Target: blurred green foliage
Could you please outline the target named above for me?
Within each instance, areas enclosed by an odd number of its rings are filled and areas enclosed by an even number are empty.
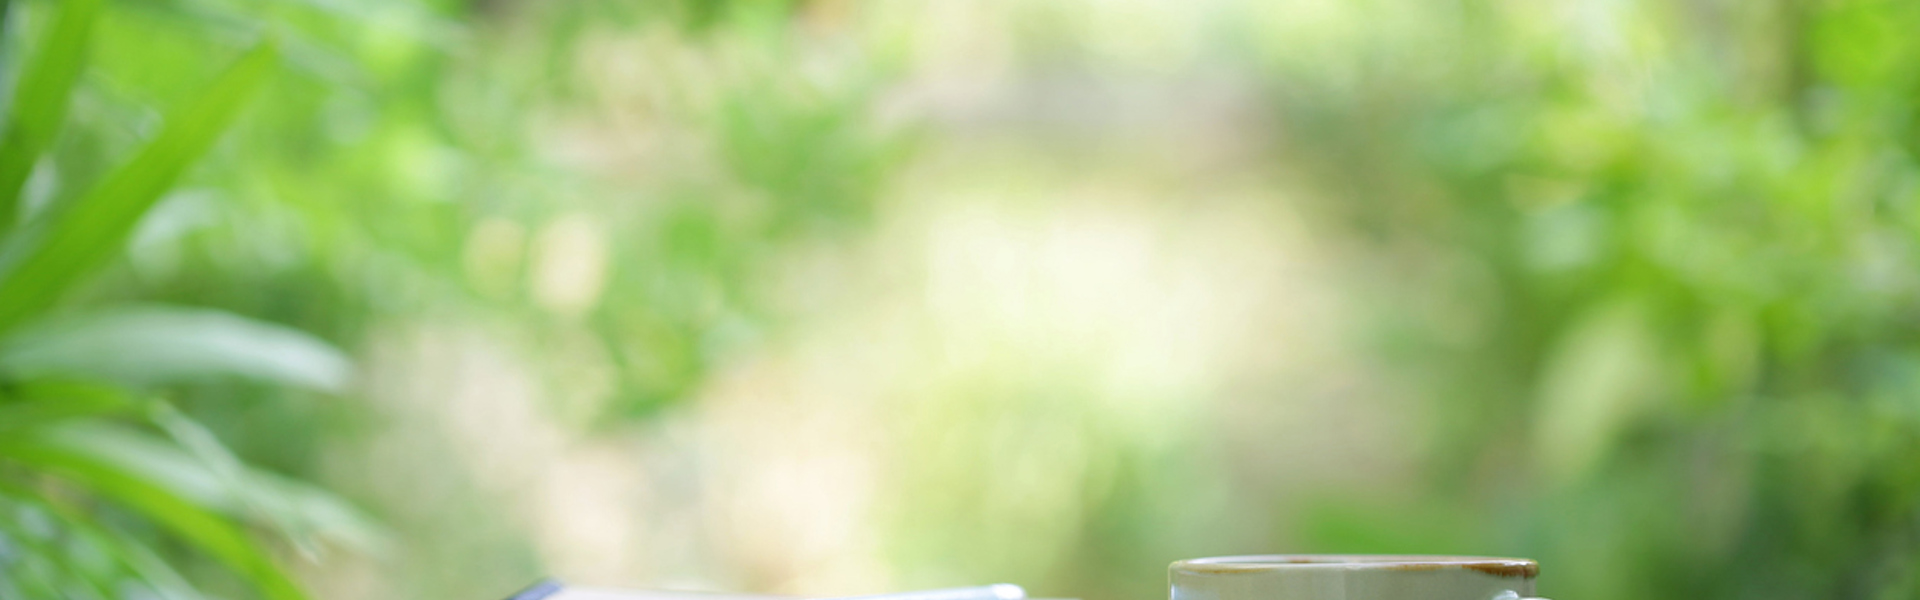
[[[1472,3],[1396,1],[929,7],[850,2],[380,2],[372,0],[16,0],[5,8],[6,128],[0,138],[0,597],[307,597],[305,589],[406,598],[489,598],[548,570],[570,539],[502,489],[525,483],[460,435],[498,412],[536,442],[480,427],[505,453],[538,456],[549,418],[576,439],[632,443],[648,498],[620,508],[666,541],[646,582],[808,592],[843,581],[933,586],[1010,579],[1051,597],[1158,598],[1164,562],[1185,556],[1267,551],[1513,554],[1541,558],[1548,596],[1597,598],[1904,598],[1920,594],[1920,333],[1908,312],[1920,295],[1920,137],[1920,8],[1881,0]],[[958,286],[1000,309],[930,323],[917,359],[857,278],[815,264],[862,252],[911,264],[922,241],[899,230],[940,210],[922,188],[991,198],[966,209],[1026,218],[1122,187],[1159,199],[1151,210],[1102,196],[1094,207],[1197,221],[1224,180],[1276,193],[1252,199],[1300,213],[1350,307],[1358,368],[1406,439],[1360,441],[1397,451],[1387,485],[1303,484],[1273,465],[1341,461],[1338,434],[1317,454],[1272,438],[1240,403],[1307,404],[1290,380],[1189,385],[1158,371],[1187,357],[1105,347],[1187,341],[1209,314],[1128,314],[1082,326],[1111,296],[1198,293],[1129,283],[1127,246],[1068,247],[1068,265],[1121,281],[1041,318],[991,322],[1076,274],[1051,271],[1046,245],[966,246],[969,237],[1043,235],[1050,225],[959,228],[964,261],[1037,268],[1006,291],[963,278]],[[502,338],[538,388],[535,418],[493,404],[431,408],[446,393],[400,348],[417,331],[483,331],[438,342],[462,350]],[[906,361],[878,408],[855,409],[840,387],[813,405],[780,396],[793,382],[753,385],[755,359],[798,351],[835,323],[820,312],[873,318],[830,351],[851,379],[884,380],[887,360]],[[877,564],[826,584],[776,579],[765,555],[807,546],[749,517],[759,501],[780,509],[844,502],[861,540],[791,570]],[[784,437],[860,448],[860,460],[788,462],[781,445],[743,468],[727,450]],[[1254,370],[1339,371],[1332,359],[1248,352]],[[883,259],[872,270],[938,306],[945,292]],[[460,362],[445,376],[488,388],[513,379]],[[1110,213],[1063,211],[1101,234],[1124,229]],[[771,473],[764,487],[723,485],[727,469]],[[1190,240],[1236,239],[1238,212]],[[735,430],[728,410],[763,416],[779,427]],[[728,408],[730,384],[762,403]],[[768,538],[720,552],[728,536]],[[735,445],[675,444],[705,434]]]
[[[1582,17],[1619,26],[1568,39],[1541,35],[1542,7],[1471,7],[1418,26],[1426,39],[1411,43],[1368,32],[1352,64],[1318,67],[1354,77],[1338,82],[1280,74],[1273,78],[1299,159],[1342,199],[1321,208],[1369,243],[1382,268],[1376,285],[1388,315],[1379,348],[1404,360],[1409,384],[1444,410],[1431,416],[1440,433],[1428,454],[1429,492],[1378,509],[1412,515],[1422,506],[1459,507],[1448,519],[1486,525],[1506,547],[1542,558],[1552,592],[1592,597],[1889,598],[1920,594],[1914,517],[1920,494],[1920,404],[1915,402],[1915,330],[1907,315],[1920,289],[1916,220],[1916,45],[1897,32],[1920,26],[1920,10],[1898,2],[1699,3],[1598,8]],[[1319,526],[1327,545],[1340,548],[1487,547],[1485,533],[1471,529],[1426,539],[1336,524],[1375,516],[1341,512]]]

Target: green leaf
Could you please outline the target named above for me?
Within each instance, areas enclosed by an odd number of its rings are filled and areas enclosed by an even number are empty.
[[[132,571],[163,600],[203,600],[204,596],[151,549],[132,536],[112,530],[98,522],[94,517],[72,507],[50,501],[34,491],[0,480],[0,497],[9,497],[25,505],[35,507],[56,518],[73,534],[104,549]]]
[[[39,321],[0,340],[0,370],[20,376],[36,377],[61,376],[103,379],[138,386],[229,376],[238,376],[332,392],[344,390],[352,376],[351,360],[333,346],[298,330],[220,311],[148,305]]]
[[[200,507],[234,517],[262,522],[302,543],[317,537],[365,552],[379,553],[388,544],[383,529],[353,506],[324,491],[297,481],[247,467],[200,424],[162,404],[154,412],[154,420],[174,438],[174,443],[125,427],[102,422],[78,422],[38,431],[34,442],[105,463],[142,479]]]
[[[92,541],[75,539],[58,528],[33,526],[48,523],[37,507],[14,504],[7,495],[0,495],[0,541],[9,541],[29,554],[46,560],[66,576],[62,578],[38,582],[48,589],[63,589],[62,595],[73,596],[73,588],[85,589],[89,597],[105,599],[116,597],[103,581],[112,576],[98,567],[76,559],[72,546]],[[8,571],[0,570],[0,575],[5,575]]]
[[[7,392],[10,400],[0,401],[0,435],[33,430],[66,420],[119,413],[132,413],[135,406],[124,391],[114,387],[85,382],[56,380],[28,382],[12,386]]]
[[[249,581],[267,597],[277,600],[304,600],[304,594],[297,585],[275,562],[272,556],[226,518],[202,508],[167,489],[116,465],[70,447],[55,443],[46,443],[37,436],[0,439],[0,453],[36,470],[55,475],[137,512],[216,559]]]
[[[187,453],[178,456],[216,479],[227,501],[226,510],[235,514],[245,511],[259,514],[307,550],[312,551],[311,539],[322,534],[366,552],[378,552],[386,545],[381,530],[351,506],[330,494],[295,481],[248,468],[244,462],[225,447],[211,431],[167,404],[159,403],[150,417]],[[154,442],[119,456],[120,460],[134,460],[167,455],[173,448]],[[139,438],[127,437],[124,442],[138,442]]]
[[[122,247],[137,221],[193,162],[211,146],[252,93],[262,85],[277,63],[277,53],[272,43],[260,43],[215,80],[199,100],[168,118],[161,132],[132,159],[70,205],[14,235],[0,254],[0,332],[7,331],[52,304],[59,295]]]
[[[12,108],[4,136],[0,138],[0,236],[4,236],[13,226],[21,213],[20,200],[22,187],[40,157],[54,140],[66,118],[71,92],[85,64],[90,34],[100,11],[101,0],[68,0],[56,4],[61,8],[51,30],[27,64],[16,87]]]

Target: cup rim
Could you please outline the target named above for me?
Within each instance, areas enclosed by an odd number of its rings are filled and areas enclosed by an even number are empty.
[[[1301,570],[1333,570],[1434,571],[1452,569],[1471,570],[1499,577],[1533,579],[1538,573],[1538,563],[1529,559],[1498,557],[1435,555],[1301,554],[1288,555],[1245,555],[1198,558],[1176,561],[1169,566],[1171,573],[1187,575],[1226,575]]]

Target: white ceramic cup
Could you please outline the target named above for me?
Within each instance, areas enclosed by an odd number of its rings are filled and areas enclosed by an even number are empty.
[[[1537,563],[1526,559],[1448,556],[1338,555],[1264,555],[1216,557],[1185,560],[1173,563],[1169,568],[1170,600],[1523,600],[1532,600]]]

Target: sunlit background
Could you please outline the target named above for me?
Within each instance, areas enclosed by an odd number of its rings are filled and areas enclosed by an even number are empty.
[[[1545,595],[1598,600],[1920,597],[1920,34],[1920,4],[1889,0],[1079,0],[625,0],[14,0],[6,3],[0,160],[0,598],[495,600],[543,576],[605,586],[835,595],[1010,581],[1041,597],[1162,599],[1168,561],[1255,552],[1465,553],[1539,558]]]

